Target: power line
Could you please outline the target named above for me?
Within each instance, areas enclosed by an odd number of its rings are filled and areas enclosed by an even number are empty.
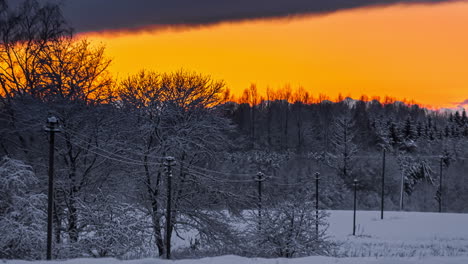
[[[141,166],[145,165],[145,164],[139,161],[131,160],[127,160],[115,158],[98,152],[93,150],[90,148],[86,148],[82,146],[77,143],[70,141],[70,143],[77,147],[90,152],[96,155],[103,157],[103,158],[119,162],[134,165],[141,165]],[[61,137],[65,139],[64,135],[63,137],[62,135]]]
[[[106,157],[116,161],[125,162],[130,164],[139,165],[162,165],[162,163],[152,162],[146,162],[146,163],[140,160],[137,160],[122,156],[104,149],[91,144],[86,140],[82,139],[77,133],[72,132],[69,130],[65,131],[69,133],[76,135],[75,136],[78,140],[79,141],[83,142],[89,145],[93,148],[99,150],[108,154],[106,155],[95,152],[76,144],[77,143],[71,142],[71,143],[85,150],[87,150],[103,157]],[[118,158],[115,158],[107,155],[110,155],[117,157]],[[64,136],[62,136],[65,140]]]
[[[179,162],[191,167],[202,171],[214,173],[229,176],[235,176],[250,177],[254,177],[254,174],[233,173],[217,171],[205,168],[188,163],[183,161],[179,161]]]
[[[223,175],[230,176],[232,176],[253,177],[253,174],[237,173],[222,172],[201,167],[184,161],[178,161],[179,163],[184,164],[196,170]],[[142,161],[134,160],[130,159],[126,157],[120,156],[116,154],[95,146],[94,148],[98,149],[111,155],[118,156],[122,158],[124,158],[133,162],[140,162]],[[81,135],[81,134],[71,130],[72,129],[67,129],[66,132],[68,132],[74,135],[80,140],[80,136],[81,137],[81,141],[86,141],[82,138],[87,138],[87,136]],[[152,158],[163,159],[166,157],[158,156],[153,154],[149,154],[145,156],[147,156]],[[137,155],[139,156],[143,156],[144,154],[132,152],[127,151],[131,154]],[[161,163],[148,162],[148,164],[157,165],[161,165]]]
[[[255,178],[254,180],[253,176],[251,180],[234,180],[211,177],[207,175],[191,169],[190,168],[186,168],[190,173],[190,175],[197,176],[203,178],[209,179],[214,181],[228,183],[248,183],[255,182]]]
[[[205,173],[215,174],[219,175],[230,176],[246,177],[253,178],[254,174],[235,173],[223,172],[205,168],[183,161],[178,161],[182,164],[185,164],[188,171],[189,169],[191,173],[200,177],[204,177],[215,181],[235,183],[250,182],[255,180],[232,180],[224,179],[213,177],[208,177]],[[162,163],[152,162],[147,162],[145,163],[140,160],[137,160],[122,156],[99,147],[93,145],[93,148],[106,153],[109,155],[105,155],[81,146],[74,143],[74,145],[91,152],[102,157],[116,161],[134,165],[138,165],[142,166],[147,165],[155,165],[159,166]],[[88,137],[70,129],[67,129],[66,131],[76,136],[78,140],[89,144]],[[438,159],[442,156],[438,155],[400,155],[395,157],[430,158],[436,158]],[[354,157],[358,158],[379,159],[381,158],[373,155],[359,155]],[[300,183],[288,184],[278,183],[272,182],[279,186],[295,186],[300,185]],[[150,154],[145,156],[152,158],[162,159],[165,157],[154,155],[155,154]],[[144,154],[126,151],[131,154],[139,156],[143,156]],[[280,178],[273,176],[268,176],[271,178],[281,179]],[[468,159],[468,158],[458,157],[456,159]]]

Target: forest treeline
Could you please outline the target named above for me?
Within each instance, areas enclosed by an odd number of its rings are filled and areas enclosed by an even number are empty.
[[[386,150],[386,170],[385,202],[387,210],[399,210],[401,178],[404,182],[404,210],[437,211],[438,199],[443,198],[443,211],[467,213],[468,119],[465,111],[446,114],[403,103],[345,99],[335,102],[324,100],[312,101],[302,88],[292,92],[290,88],[270,92],[262,100],[253,86],[247,89],[239,102],[233,102],[224,82],[202,74],[184,71],[161,73],[145,70],[118,81],[107,70],[111,62],[106,56],[104,47],[73,38],[72,30],[65,22],[57,6],[28,0],[15,11],[0,0],[0,157],[0,228],[5,235],[0,236],[0,258],[42,258],[44,253],[49,133],[44,130],[48,116],[58,117],[60,132],[56,134],[55,155],[54,255],[61,258],[77,256],[148,256],[147,248],[152,248],[157,255],[165,255],[165,232],[175,233],[196,229],[197,234],[188,251],[203,254],[232,253],[251,256],[294,256],[328,253],[323,234],[310,233],[309,226],[315,219],[312,210],[315,171],[320,173],[320,209],[351,209],[353,179],[359,179],[359,208],[378,210],[380,203],[383,150]],[[232,226],[233,217],[242,217],[242,210],[259,208],[257,175],[263,172],[261,209],[265,210],[262,229],[254,225],[241,232]],[[172,225],[166,230],[167,183],[166,156],[173,156],[176,163],[172,170]],[[301,240],[295,240],[293,250],[287,233],[274,232],[283,224],[295,221],[299,215],[311,220],[298,225]],[[443,187],[439,188],[440,170],[443,176]],[[293,210],[292,214],[275,215]],[[293,92],[298,95],[292,103]]]

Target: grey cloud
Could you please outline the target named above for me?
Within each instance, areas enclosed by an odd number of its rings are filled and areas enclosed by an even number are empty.
[[[79,32],[113,30],[132,30],[140,28],[155,26],[202,26],[227,21],[233,21],[262,18],[272,18],[299,15],[328,13],[345,9],[379,5],[386,5],[400,3],[413,3],[432,4],[457,0],[53,0],[61,2],[63,6],[64,14],[74,28]]]
[[[468,106],[468,99],[464,100],[465,101],[454,103],[456,104],[460,107],[464,106]]]

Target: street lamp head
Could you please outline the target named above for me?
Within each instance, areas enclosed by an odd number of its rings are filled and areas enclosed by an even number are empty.
[[[315,174],[315,179],[318,180],[320,179],[320,174],[321,173],[317,172]]]
[[[52,132],[60,132],[60,130],[58,126],[59,121],[57,117],[53,116],[51,116],[47,118],[47,124],[45,128],[45,131]]]
[[[264,181],[268,178],[264,176],[266,175],[265,174],[261,172],[258,172],[256,176],[257,176],[255,180],[258,181]]]
[[[171,165],[171,166],[175,165],[175,158],[171,156],[167,156],[166,155],[164,164],[167,165]]]
[[[358,180],[356,179],[354,179],[353,182],[354,185],[357,185],[358,184]]]
[[[52,125],[52,124],[54,125],[58,123],[58,119],[54,116],[51,116],[47,118],[47,123]]]

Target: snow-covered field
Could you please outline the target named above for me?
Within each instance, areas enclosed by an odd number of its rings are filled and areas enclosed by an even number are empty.
[[[468,256],[468,228],[465,228],[468,222],[468,214],[400,212],[385,212],[384,220],[380,220],[380,212],[370,211],[359,211],[357,215],[357,227],[356,236],[351,236],[352,230],[352,211],[331,211],[329,233],[335,241],[342,243],[338,254],[349,257],[379,257],[383,256],[390,257],[400,256],[407,257],[442,256]]]
[[[263,264],[292,264],[313,263],[326,264],[330,263],[345,264],[377,263],[394,264],[420,263],[437,264],[464,264],[468,263],[468,219],[468,214],[451,214],[404,212],[385,212],[385,219],[380,221],[380,212],[372,211],[358,211],[357,218],[357,229],[356,236],[352,236],[352,211],[330,211],[329,226],[328,232],[331,240],[341,244],[336,254],[342,258],[322,257],[311,257],[291,259],[251,259],[234,256],[225,256],[192,260],[179,260],[174,262],[178,264],[229,264],[240,263]],[[85,263],[96,264],[112,263],[137,264],[169,263],[167,261],[158,259],[149,259],[126,261],[121,261],[113,259],[75,259],[75,260],[47,262],[43,261],[34,262],[34,264],[51,263],[81,264]],[[21,264],[32,263],[26,261],[5,261],[9,264]],[[182,243],[182,240],[175,243]]]
[[[415,258],[341,258],[319,257],[310,257],[290,259],[274,259],[246,258],[235,256],[221,256],[219,257],[198,259],[196,260],[183,260],[171,261],[156,259],[148,259],[125,261],[121,261],[114,259],[77,259],[65,261],[37,261],[32,263],[37,264],[112,264],[116,263],[121,264],[197,264],[464,264],[468,263],[468,257],[453,257],[447,258],[437,257]],[[7,261],[8,264],[30,264],[33,262],[23,261]]]

